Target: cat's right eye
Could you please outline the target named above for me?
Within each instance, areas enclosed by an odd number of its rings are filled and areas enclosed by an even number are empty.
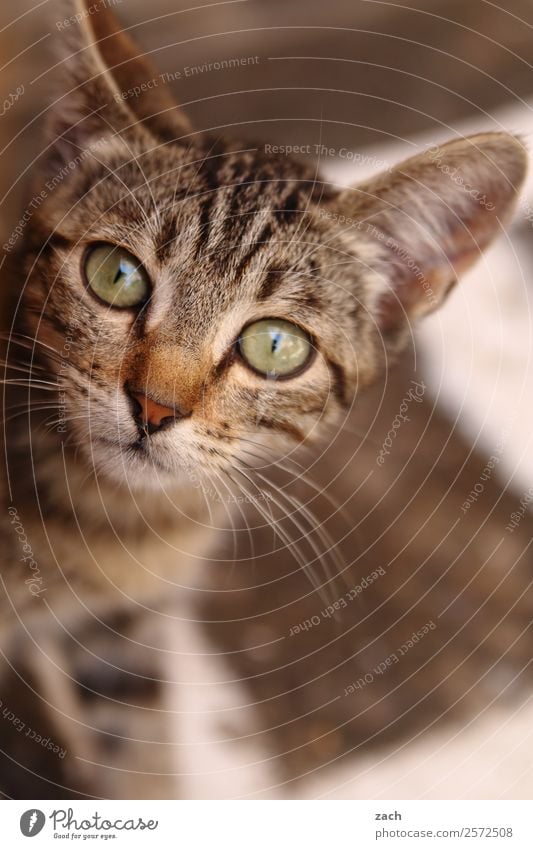
[[[151,288],[148,274],[138,259],[124,248],[110,244],[100,244],[90,249],[85,258],[84,265],[85,274],[89,287],[98,298],[113,307],[123,309],[141,306],[148,300]]]

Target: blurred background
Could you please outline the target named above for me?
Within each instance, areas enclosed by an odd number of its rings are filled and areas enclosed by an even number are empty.
[[[517,103],[532,94],[533,4],[527,0],[509,0],[505,4],[478,0],[324,0],[234,0],[212,3],[183,0],[123,0],[112,4],[121,21],[153,56],[162,71],[182,77],[173,83],[174,92],[199,129],[222,127],[232,135],[284,144],[314,144],[358,150],[426,131],[453,127],[460,119],[489,113],[502,104]],[[56,1],[4,0],[0,9],[0,44],[2,60],[0,103],[24,84],[25,93],[3,116],[1,124],[0,189],[16,206],[21,176],[38,148],[39,130],[35,120],[49,101],[57,40],[65,36],[57,25],[65,17],[65,6]],[[200,70],[206,64],[253,57],[255,61],[233,68]],[[10,209],[3,206],[3,226]],[[186,69],[200,69],[187,75]]]

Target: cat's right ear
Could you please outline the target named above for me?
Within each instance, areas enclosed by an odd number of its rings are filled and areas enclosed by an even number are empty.
[[[157,139],[165,141],[178,138],[191,131],[188,119],[175,103],[161,75],[151,61],[137,49],[134,43],[120,25],[106,2],[94,3],[94,0],[69,0],[62,5],[66,17],[57,23],[61,32],[62,67],[64,80],[63,94],[51,105],[48,126],[52,140],[58,147],[81,148],[98,138],[117,134],[140,124]]]

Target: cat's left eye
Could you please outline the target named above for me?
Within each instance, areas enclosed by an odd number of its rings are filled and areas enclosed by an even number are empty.
[[[257,321],[250,324],[242,331],[238,341],[238,349],[242,358],[252,369],[267,378],[275,379],[292,377],[299,373],[310,363],[314,349],[310,337],[303,329],[291,322],[281,319],[270,318]]]
[[[84,269],[88,284],[96,296],[113,307],[123,309],[140,306],[147,301],[150,293],[150,284],[148,274],[138,259],[124,248],[112,244],[105,245],[101,244],[90,249],[86,256]]]

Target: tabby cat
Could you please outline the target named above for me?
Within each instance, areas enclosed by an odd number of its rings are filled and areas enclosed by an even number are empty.
[[[164,688],[154,659],[164,652],[150,614],[140,637],[138,620],[197,585],[238,510],[237,492],[259,492],[249,451],[292,452],[295,445],[320,445],[411,341],[412,322],[440,305],[462,271],[472,265],[509,219],[528,161],[522,142],[504,133],[481,134],[426,151],[365,184],[341,191],[318,178],[314,170],[286,156],[196,133],[170,96],[167,84],[119,27],[108,4],[86,4],[72,1],[64,34],[65,89],[49,108],[42,166],[26,217],[6,245],[14,316],[5,342],[5,429],[6,484],[4,489],[1,644],[3,652],[0,786],[7,797],[45,798],[74,796],[161,797],[179,795],[174,779]],[[328,581],[308,565],[309,556],[298,564],[315,581],[327,604]]]

